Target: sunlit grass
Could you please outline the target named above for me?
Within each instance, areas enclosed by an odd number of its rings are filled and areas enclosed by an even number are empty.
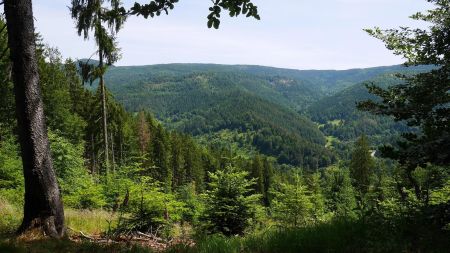
[[[103,210],[83,210],[65,209],[65,217],[66,225],[71,233],[82,231],[83,233],[93,235],[97,235],[107,231],[110,227],[111,229],[115,226],[117,219],[117,215]]]
[[[81,231],[86,234],[93,235],[98,235],[104,232],[107,232],[110,227],[113,228],[117,221],[117,214],[102,210],[78,210],[67,208],[65,210],[65,218],[66,224],[69,233],[78,233]],[[0,235],[4,235],[12,234],[20,225],[23,214],[22,208],[12,204],[4,199],[0,199]]]
[[[0,198],[0,236],[7,234],[10,234],[14,232],[14,230],[18,228],[20,224],[22,216],[22,210],[19,208],[11,204],[6,200],[2,198]]]

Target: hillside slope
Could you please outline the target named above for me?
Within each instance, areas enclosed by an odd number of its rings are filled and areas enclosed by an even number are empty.
[[[210,143],[221,143],[226,146],[236,146],[250,152],[254,150],[275,157],[281,163],[314,168],[328,165],[336,159],[326,140],[325,135],[332,136],[344,141],[350,141],[364,132],[373,135],[387,135],[403,127],[388,120],[378,118],[356,111],[354,106],[356,100],[370,97],[361,82],[366,80],[380,78],[381,84],[396,72],[421,71],[431,68],[421,66],[407,69],[402,66],[394,66],[340,71],[322,70],[296,70],[257,66],[200,64],[168,64],[160,65],[121,67],[110,67],[105,79],[107,86],[119,101],[130,111],[148,110],[172,129],[192,134]],[[322,124],[321,132],[309,118]],[[226,130],[227,141],[217,140],[224,136]]]
[[[391,143],[394,143],[401,133],[411,129],[403,122],[397,122],[389,117],[378,116],[365,112],[359,111],[356,106],[358,101],[371,100],[377,100],[377,97],[369,93],[365,85],[371,83],[381,87],[387,87],[391,85],[400,84],[398,83],[403,82],[390,73],[373,79],[369,81],[355,84],[331,96],[320,99],[309,107],[307,113],[312,120],[319,123],[321,131],[327,136],[329,141],[328,146],[333,146],[339,150],[341,154],[348,154],[348,150],[352,147],[354,141],[363,134],[368,136],[374,146]]]

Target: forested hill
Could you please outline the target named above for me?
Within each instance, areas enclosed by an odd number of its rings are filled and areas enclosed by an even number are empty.
[[[249,151],[255,147],[261,153],[276,157],[280,163],[285,163],[314,169],[318,167],[330,164],[333,160],[333,156],[325,147],[325,137],[310,120],[300,115],[292,109],[294,101],[304,101],[309,104],[308,100],[318,96],[314,91],[304,87],[305,94],[301,94],[302,98],[290,98],[279,91],[284,87],[276,87],[278,80],[268,80],[242,72],[230,71],[225,70],[221,71],[190,72],[186,65],[179,68],[160,70],[145,77],[137,73],[122,79],[120,72],[125,71],[121,68],[112,68],[106,80],[108,87],[129,111],[150,110],[162,121],[174,129],[209,139],[208,143],[214,142],[211,135],[224,130],[230,130],[228,138],[233,142],[237,142],[240,148]],[[121,81],[126,84],[120,85]]]
[[[325,147],[326,137],[310,119],[311,115],[318,122],[322,121],[308,108],[312,105],[320,109],[319,103],[329,108],[321,109],[325,113],[331,108],[354,111],[345,106],[355,106],[354,100],[339,102],[345,104],[344,108],[327,103],[327,99],[335,100],[340,97],[332,97],[361,82],[381,76],[389,76],[397,72],[420,71],[429,67],[406,68],[402,66],[384,67],[338,71],[326,70],[295,70],[258,66],[199,64],[168,64],[162,65],[111,67],[108,71],[105,79],[108,88],[128,111],[149,110],[168,126],[174,129],[195,135],[209,144],[219,142],[223,145],[233,145],[247,152],[257,151],[277,158],[279,162],[313,169],[330,164],[336,159],[332,151]]]
[[[204,92],[209,93],[227,91],[231,88],[246,91],[262,98],[281,105],[289,107],[297,111],[302,111],[314,102],[322,98],[336,93],[355,84],[381,76],[400,72],[404,73],[431,70],[430,66],[405,67],[400,65],[362,69],[339,70],[300,70],[248,65],[189,64],[164,64],[160,65],[111,67],[105,76],[109,88],[124,102],[126,107],[133,109],[140,107],[148,108],[146,99],[150,91],[155,92],[159,95],[163,94],[167,96],[188,89],[191,93]],[[157,105],[151,104],[152,111],[158,115],[164,116],[174,110],[172,106],[161,106],[156,109]],[[141,106],[140,102],[145,102]]]
[[[377,100],[377,97],[369,93],[366,87],[367,82],[361,82],[353,85],[340,91],[333,95],[325,97],[312,104],[307,110],[307,115],[315,122],[319,123],[322,133],[327,136],[328,141],[327,146],[336,150],[343,156],[348,155],[354,141],[363,134],[369,137],[371,143],[375,146],[390,143],[402,133],[409,129],[404,122],[397,122],[389,117],[378,116],[358,110],[356,106],[358,101],[371,100]],[[385,87],[397,84],[401,81],[391,74],[386,74],[370,80],[370,83],[378,86]]]
[[[267,77],[272,76],[282,76],[286,78],[291,78],[295,80],[301,80],[306,81],[322,92],[322,95],[330,95],[340,91],[357,83],[360,83],[381,76],[397,73],[420,72],[430,70],[432,66],[422,66],[406,67],[402,65],[384,66],[360,69],[336,70],[304,70],[286,69],[260,66],[242,65],[236,67],[245,72]]]

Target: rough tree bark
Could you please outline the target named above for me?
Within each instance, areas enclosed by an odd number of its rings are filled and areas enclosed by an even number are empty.
[[[53,169],[43,107],[43,102],[39,85],[39,78],[36,54],[34,24],[31,0],[4,0],[4,7],[8,33],[8,42],[12,64],[13,77],[19,138],[21,150],[25,183],[25,194],[24,217],[18,232],[22,233],[32,228],[40,228],[49,236],[58,238],[65,235],[63,207],[55,173]]]

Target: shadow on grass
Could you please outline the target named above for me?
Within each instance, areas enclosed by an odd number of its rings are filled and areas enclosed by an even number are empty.
[[[196,245],[191,248],[181,245],[170,248],[167,253],[287,253],[310,252],[318,253],[325,252],[410,252],[449,252],[450,246],[450,232],[433,226],[429,223],[415,222],[407,220],[403,220],[392,226],[372,222],[340,220],[304,228],[280,229],[271,229],[264,232],[244,237],[226,237],[217,235],[207,236],[197,241]]]
[[[5,253],[149,253],[154,252],[149,249],[142,248],[137,246],[120,244],[103,245],[94,243],[78,242],[71,241],[67,239],[59,240],[46,239],[40,240],[27,241],[10,239],[0,239],[0,252]]]

